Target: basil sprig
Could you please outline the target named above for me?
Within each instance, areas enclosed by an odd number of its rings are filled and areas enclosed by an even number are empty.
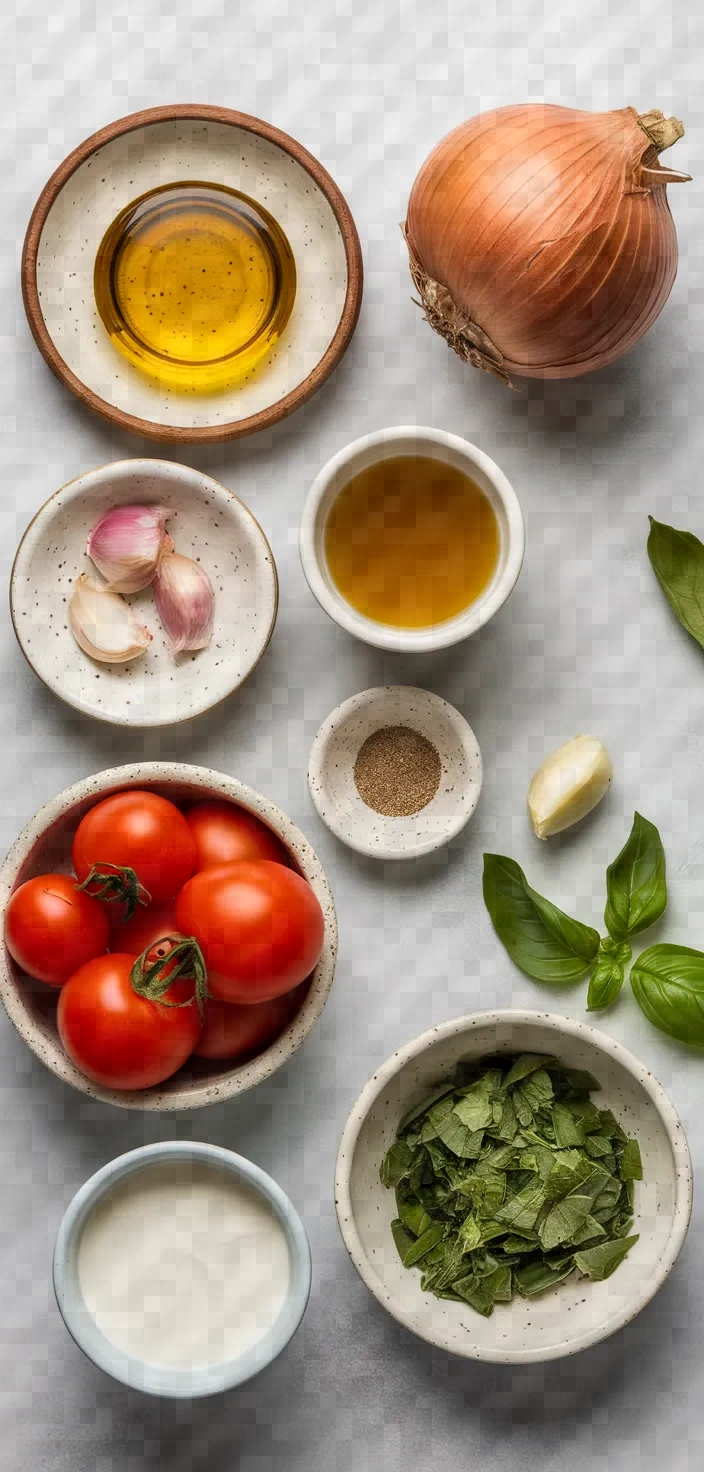
[[[605,912],[605,923],[610,936],[616,941],[625,942],[653,924],[663,913],[667,904],[666,865],[664,850],[657,828],[636,811],[631,832],[623,849],[607,870],[607,900]]]
[[[659,583],[680,623],[699,644],[704,648],[704,544],[692,533],[675,529],[650,517],[650,532],[647,545],[648,556]]]
[[[496,932],[516,965],[533,979],[553,983],[570,983],[582,977],[594,962],[599,949],[599,936],[597,931],[571,918],[530,887],[523,871],[515,861],[502,855],[484,854],[483,892],[486,905]]]
[[[632,968],[630,980],[638,1004],[652,1024],[671,1037],[689,1044],[704,1046],[704,953],[675,944],[660,944],[652,947],[641,954]]]

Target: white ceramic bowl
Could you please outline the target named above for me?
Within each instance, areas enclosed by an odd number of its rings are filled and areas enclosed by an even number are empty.
[[[229,439],[268,428],[304,403],[324,382],[343,356],[355,328],[362,298],[362,260],[359,239],[349,208],[328,172],[304,147],[279,129],[248,114],[201,104],[168,105],[141,111],[115,121],[84,141],[59,165],[42,192],[30,220],[23,249],[22,278],[24,305],[35,340],[50,368],[84,404],[123,430],[181,444]],[[297,286],[293,312],[280,339],[252,374],[220,393],[183,394],[159,385],[138,370],[113,346],[97,312],[93,287],[95,257],[104,232],[123,208],[152,188],[186,180],[223,184],[249,195],[270,211],[284,230],[296,260]]]
[[[308,775],[310,794],[319,815],[336,836],[356,851],[380,859],[407,859],[431,852],[446,843],[464,827],[476,807],[482,785],[482,761],[476,737],[465,719],[453,706],[431,692],[412,687],[388,686],[367,690],[342,703],[326,719],[317,734],[310,753]],[[434,745],[441,759],[442,773],[437,793],[425,807],[410,817],[388,817],[374,811],[361,799],[354,780],[354,765],[362,744],[375,730],[392,725],[409,726],[422,734]]]
[[[573,1354],[608,1337],[633,1319],[661,1287],[677,1259],[688,1228],[692,1202],[692,1168],[684,1131],[672,1104],[652,1073],[616,1041],[586,1024],[551,1014],[510,1010],[466,1016],[431,1029],[395,1053],[370,1080],[353,1107],[343,1133],[337,1159],[335,1196],[339,1225],[352,1262],[375,1297],[403,1325],[428,1342],[466,1358],[505,1363],[542,1361]],[[625,1128],[639,1139],[645,1178],[636,1184],[634,1231],[641,1237],[617,1271],[603,1283],[573,1277],[546,1294],[497,1306],[486,1320],[469,1307],[421,1293],[419,1273],[403,1268],[391,1237],[390,1224],[396,1214],[394,1192],[381,1186],[379,1167],[403,1117],[442,1084],[451,1081],[459,1060],[527,1051],[556,1055],[565,1065],[589,1070],[601,1084],[600,1106],[610,1108]]]
[[[114,792],[147,787],[177,803],[196,801],[211,797],[228,799],[253,813],[279,836],[298,872],[307,880],[322,906],[325,922],[324,947],[298,1012],[287,1027],[264,1051],[244,1062],[225,1060],[209,1063],[194,1057],[176,1075],[150,1090],[120,1091],[102,1087],[86,1078],[64,1053],[56,1027],[57,990],[29,979],[16,964],[3,944],[0,948],[0,998],[17,1031],[40,1060],[62,1080],[87,1095],[120,1107],[164,1112],[208,1106],[245,1091],[275,1073],[304,1042],[324,1008],[334,977],[337,946],[337,926],[332,893],[319,860],[301,831],[273,802],[235,779],[198,766],[153,761],[106,770],[81,781],[59,794],[43,807],[20,834],[0,869],[0,927],[4,928],[4,913],[11,894],[22,882],[40,873],[70,871],[72,837],[84,813],[102,798]]]
[[[44,504],[26,529],[16,555],[10,582],[11,615],[18,642],[33,670],[58,697],[84,713],[116,725],[159,726],[183,721],[208,710],[236,690],[254,670],[271,639],[278,611],[278,580],[273,554],[263,531],[247,506],[234,494],[207,475],[177,463],[148,459],[113,462],[83,475],[63,486]],[[154,637],[145,654],[127,664],[113,665],[95,662],[79,648],[68,625],[67,610],[78,574],[85,571],[102,581],[84,550],[88,534],[108,509],[130,503],[164,503],[172,512],[167,527],[179,552],[202,562],[215,587],[215,624],[208,648],[174,657],[168,652],[150,587],[127,599]]]
[[[521,570],[525,546],[524,523],[518,499],[507,478],[491,458],[461,437],[431,428],[400,425],[357,439],[332,458],[319,473],[307,496],[300,525],[299,544],[304,574],[315,597],[327,614],[346,631],[370,645],[403,653],[421,653],[445,648],[466,639],[493,618],[512,592]],[[355,476],[380,460],[415,454],[436,458],[470,475],[489,500],[497,517],[501,545],[496,569],[490,584],[476,601],[456,617],[426,628],[402,629],[370,620],[351,606],[337,590],[327,565],[324,542],[326,522],[333,504],[343,487]]]
[[[231,1151],[208,1144],[182,1141],[159,1143],[136,1149],[109,1162],[81,1187],[67,1209],[58,1232],[54,1254],[53,1275],[57,1302],[68,1331],[82,1351],[101,1369],[129,1387],[168,1399],[192,1399],[231,1389],[255,1376],[278,1356],[295,1333],[305,1312],[311,1285],[311,1257],[305,1229],[291,1201],[273,1179],[255,1165]],[[80,1288],[78,1262],[82,1234],[94,1210],[112,1190],[129,1177],[162,1164],[181,1162],[211,1167],[216,1173],[225,1173],[263,1198],[284,1230],[288,1248],[290,1277],[288,1293],[278,1318],[260,1342],[233,1360],[192,1370],[145,1362],[120,1351],[102,1332],[85,1303]]]

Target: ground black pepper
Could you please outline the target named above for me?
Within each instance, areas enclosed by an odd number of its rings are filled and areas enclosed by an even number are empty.
[[[357,756],[354,769],[354,780],[362,800],[375,811],[386,816],[401,817],[413,815],[426,806],[437,792],[441,775],[441,762],[435,746],[418,731],[406,726],[388,726],[375,731],[365,740]]]

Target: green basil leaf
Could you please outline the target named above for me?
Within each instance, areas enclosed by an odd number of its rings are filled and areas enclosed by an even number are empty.
[[[632,1138],[627,1141],[621,1154],[619,1162],[619,1171],[622,1181],[643,1179],[643,1170],[640,1150],[638,1141]]]
[[[516,1058],[503,1081],[503,1089],[508,1089],[538,1070],[550,1067],[559,1067],[558,1060],[549,1055],[525,1053]]]
[[[580,1272],[595,1281],[601,1281],[609,1277],[621,1264],[632,1247],[639,1239],[639,1233],[629,1237],[598,1244],[590,1248],[576,1252],[574,1258],[575,1263]]]
[[[408,1267],[412,1266],[423,1258],[430,1249],[438,1245],[445,1235],[445,1225],[440,1222],[435,1222],[418,1238],[413,1240],[411,1246],[408,1250],[404,1259],[404,1265]]]
[[[591,1200],[589,1196],[573,1194],[555,1203],[541,1223],[538,1229],[541,1244],[545,1252],[549,1252],[562,1245],[571,1242],[590,1214]]]
[[[402,1140],[396,1140],[387,1153],[383,1160],[380,1170],[380,1178],[383,1185],[387,1187],[395,1187],[401,1179],[407,1176],[414,1162],[415,1154]]]
[[[455,1102],[453,1111],[460,1119],[470,1132],[482,1131],[492,1123],[492,1107],[485,1091],[480,1083],[472,1086]]]
[[[533,979],[557,984],[573,982],[583,976],[595,959],[599,948],[599,936],[595,930],[572,919],[530,887],[522,870],[516,862],[502,855],[484,854],[483,892],[485,903],[496,932],[515,964]]]
[[[647,545],[648,556],[659,583],[678,619],[685,630],[704,648],[704,545],[694,534],[657,522],[653,517],[649,517],[651,528]]]
[[[412,1234],[408,1231],[400,1220],[397,1219],[391,1222],[391,1230],[394,1242],[401,1260],[405,1266],[405,1259],[414,1244],[415,1239]]]
[[[612,1004],[618,996],[623,985],[625,974],[625,967],[632,955],[631,946],[626,943],[607,938],[601,941],[596,966],[590,979],[587,998],[587,1011],[600,1010]]]
[[[532,1229],[546,1200],[545,1186],[539,1181],[532,1181],[495,1212],[496,1219],[513,1228],[520,1228]]]
[[[607,900],[605,912],[605,923],[611,937],[617,941],[624,942],[652,925],[664,913],[667,903],[666,866],[664,849],[657,828],[636,811],[631,832],[625,846],[607,870]]]
[[[528,1263],[513,1270],[513,1281],[520,1294],[524,1296],[532,1296],[555,1286],[569,1276],[573,1270],[573,1260],[571,1255],[561,1269],[551,1269],[544,1261],[536,1260]]]
[[[689,1044],[704,1046],[704,953],[685,947],[669,944],[660,944],[652,947],[640,955],[631,971],[630,979],[637,1002],[651,1023],[669,1036]]]

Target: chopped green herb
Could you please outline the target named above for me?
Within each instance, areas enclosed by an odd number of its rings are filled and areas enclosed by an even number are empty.
[[[405,1267],[419,1267],[421,1289],[444,1299],[467,1304],[486,1317],[515,1294],[530,1296],[552,1289],[576,1271],[597,1281],[607,1277],[619,1266],[638,1237],[632,1234],[635,1183],[644,1174],[637,1140],[629,1138],[609,1109],[598,1110],[589,1095],[600,1086],[587,1072],[562,1068],[556,1059],[534,1053],[458,1065],[455,1085],[436,1090],[426,1107],[419,1106],[406,1118],[379,1171],[383,1185],[395,1190],[397,1215],[391,1229],[397,1251]]]

